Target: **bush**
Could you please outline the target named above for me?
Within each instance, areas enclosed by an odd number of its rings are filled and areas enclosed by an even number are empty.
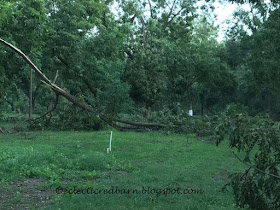
[[[248,206],[253,209],[280,209],[280,196],[279,192],[280,188],[280,178],[279,174],[280,162],[280,145],[279,124],[274,122],[268,117],[250,117],[245,114],[237,114],[233,116],[225,114],[221,118],[220,122],[216,129],[215,135],[216,133],[217,144],[219,144],[225,139],[229,140],[230,147],[235,148],[245,153],[245,158],[240,158],[234,153],[237,158],[249,168],[241,173],[236,173],[231,176],[231,181],[228,185],[232,186],[235,196],[236,203],[241,207]]]

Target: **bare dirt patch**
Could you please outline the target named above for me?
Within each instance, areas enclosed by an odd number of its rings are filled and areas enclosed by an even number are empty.
[[[47,205],[50,200],[51,196],[56,195],[55,190],[44,190],[42,189],[42,185],[43,185],[40,179],[25,179],[27,180],[18,181],[10,183],[10,185],[5,188],[6,189],[0,190],[0,209],[25,209],[42,208],[42,207]]]

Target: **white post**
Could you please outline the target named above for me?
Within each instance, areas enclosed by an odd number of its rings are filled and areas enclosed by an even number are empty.
[[[193,116],[192,103],[192,102],[191,100],[190,106],[189,113],[188,111],[189,116]]]
[[[112,136],[113,132],[111,131],[110,142],[109,147],[110,153],[111,151]]]
[[[111,152],[111,149],[112,137],[113,132],[111,131],[110,139],[109,148],[107,148],[107,153]]]

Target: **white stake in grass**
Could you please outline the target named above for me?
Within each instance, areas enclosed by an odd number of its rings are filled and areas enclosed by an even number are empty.
[[[109,148],[107,148],[107,153],[111,152],[111,149],[112,137],[113,132],[111,131],[110,139]]]

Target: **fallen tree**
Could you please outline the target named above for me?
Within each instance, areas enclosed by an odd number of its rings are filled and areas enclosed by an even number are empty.
[[[54,107],[49,111],[45,113],[38,118],[32,119],[35,120],[44,117],[55,109],[58,102],[59,95],[65,98],[76,106],[88,112],[93,112],[93,115],[95,110],[91,105],[85,104],[78,100],[77,98],[58,86],[53,83],[55,82],[51,82],[33,62],[19,49],[13,45],[6,41],[0,38],[0,43],[8,47],[22,57],[30,66],[40,78],[43,83],[50,87],[52,91],[56,94],[56,102]],[[146,128],[156,130],[157,130],[166,126],[165,125],[157,123],[150,123],[136,122],[113,118],[102,115],[97,114],[98,119],[99,118],[111,126],[118,130],[123,131],[142,131]],[[116,123],[121,123],[127,125],[125,126],[119,125]],[[91,87],[90,90],[91,92],[95,93],[95,92]],[[86,86],[90,87],[90,85]]]
[[[118,119],[114,119],[114,121],[119,122],[125,124],[136,126],[143,127],[158,128],[162,128],[166,126],[167,125],[156,123],[151,123],[135,122],[126,120]]]

